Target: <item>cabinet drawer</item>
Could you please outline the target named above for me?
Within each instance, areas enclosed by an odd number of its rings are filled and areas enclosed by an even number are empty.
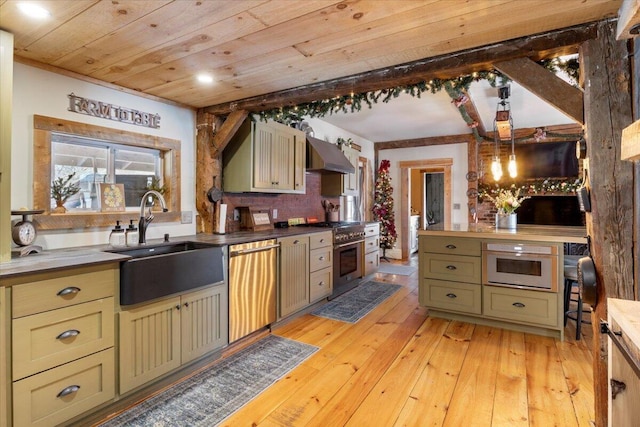
[[[81,270],[75,275],[71,270],[57,277],[41,280],[15,286],[12,289],[12,317],[16,318],[98,299],[113,296],[118,278],[118,268],[114,267],[106,269],[93,269],[89,268]]]
[[[332,268],[327,268],[310,274],[310,302],[314,302],[322,298],[329,296],[332,292]]]
[[[380,250],[379,249],[379,238],[377,234],[376,236],[368,237],[365,239],[364,246],[364,250],[365,254],[371,253],[371,252]]]
[[[73,306],[50,311],[16,319],[12,322],[13,344],[13,376],[14,380],[51,368],[113,346],[114,342],[114,298],[111,297]]]
[[[114,398],[115,394],[114,367],[114,349],[109,349],[13,383],[13,413],[15,426],[51,426],[59,424]]]
[[[508,320],[556,327],[559,325],[558,298],[558,294],[517,289],[488,286],[484,286],[483,294],[484,300],[484,315]]]
[[[425,277],[444,280],[481,284],[481,257],[475,257],[450,255],[446,256],[441,254],[421,253]]]
[[[423,252],[428,252],[444,254],[480,256],[481,254],[481,240],[474,238],[465,238],[442,236],[421,236],[420,250]]]
[[[312,272],[325,268],[332,266],[332,257],[333,251],[332,247],[328,247],[324,248],[316,249],[310,251],[310,272]]]
[[[368,237],[378,237],[379,235],[379,223],[374,223],[376,224],[367,224],[365,227],[365,238]]]
[[[365,276],[376,273],[379,268],[379,251],[377,250],[365,254],[364,259],[364,270],[363,275]]]
[[[473,284],[461,283],[422,278],[420,286],[420,302],[423,306],[474,314],[482,314],[482,289],[480,284]]]
[[[332,242],[333,236],[331,231],[326,232],[316,233],[310,235],[310,249],[314,249],[326,247],[332,247]]]

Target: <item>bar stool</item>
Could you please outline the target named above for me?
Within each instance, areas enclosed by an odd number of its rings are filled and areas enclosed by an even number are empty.
[[[582,323],[591,324],[589,319],[583,319],[583,313],[591,313],[589,309],[584,310],[581,291],[579,286],[577,274],[577,264],[581,256],[565,255],[564,260],[564,326],[568,325],[566,320],[571,319],[576,321],[576,340],[580,340],[581,336],[581,327]],[[570,302],[576,302],[577,307],[574,311],[570,309]],[[573,299],[571,298],[572,294],[576,294],[577,298]]]

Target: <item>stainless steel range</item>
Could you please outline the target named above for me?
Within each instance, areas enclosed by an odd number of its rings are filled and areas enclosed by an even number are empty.
[[[340,222],[336,223],[327,223],[333,230],[333,253],[334,257],[333,268],[333,292],[329,300],[357,286],[363,276],[363,254],[365,234],[365,227],[363,223],[353,222]]]

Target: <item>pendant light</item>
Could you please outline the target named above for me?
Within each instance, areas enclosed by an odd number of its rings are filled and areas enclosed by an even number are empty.
[[[492,173],[494,180],[499,181],[502,176],[502,169],[499,156],[499,141],[511,139],[511,152],[508,163],[507,168],[510,177],[514,179],[517,175],[517,166],[514,148],[514,131],[510,108],[510,104],[507,100],[510,94],[510,86],[506,85],[498,88],[498,93],[500,100],[497,107],[496,116],[494,123],[494,130],[495,152],[491,167]]]

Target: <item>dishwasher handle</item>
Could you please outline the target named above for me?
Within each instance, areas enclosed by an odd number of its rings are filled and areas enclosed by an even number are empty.
[[[272,245],[266,246],[240,250],[232,251],[229,253],[229,257],[234,257],[248,254],[261,252],[266,251],[280,247],[280,243],[277,243]]]

